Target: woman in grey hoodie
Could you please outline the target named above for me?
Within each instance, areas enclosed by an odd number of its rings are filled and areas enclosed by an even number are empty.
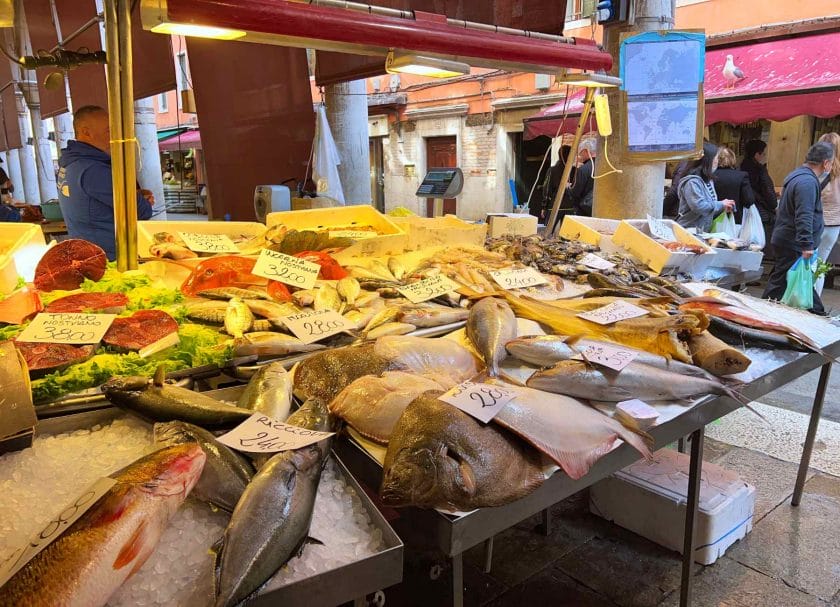
[[[679,207],[678,223],[685,228],[693,227],[702,232],[709,232],[714,218],[724,210],[731,213],[735,206],[735,202],[731,200],[718,200],[713,181],[713,176],[718,164],[718,147],[708,142],[703,144],[703,156],[699,159],[692,161],[686,175],[680,182],[678,187]]]

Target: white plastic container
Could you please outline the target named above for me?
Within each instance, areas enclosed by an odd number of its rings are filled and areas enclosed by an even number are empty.
[[[669,549],[682,553],[686,510],[689,464],[689,456],[670,449],[662,449],[654,454],[654,462],[640,461],[595,484],[590,490],[590,511]],[[704,461],[702,470],[698,517],[695,535],[695,561],[704,565],[712,564],[734,543],[745,536],[752,528],[755,499],[755,487],[744,482],[736,473]]]

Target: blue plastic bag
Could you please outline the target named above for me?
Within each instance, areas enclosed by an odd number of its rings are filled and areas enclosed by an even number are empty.
[[[814,272],[810,261],[800,257],[788,271],[786,275],[787,286],[781,302],[789,306],[807,310],[813,307]]]

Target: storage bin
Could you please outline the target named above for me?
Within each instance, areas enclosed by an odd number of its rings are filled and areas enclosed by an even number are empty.
[[[622,220],[612,239],[614,243],[633,255],[657,274],[675,274],[682,271],[697,279],[702,279],[706,270],[714,261],[715,252],[702,241],[693,236],[677,223],[669,220],[662,221],[672,229],[677,242],[696,245],[705,248],[708,253],[700,254],[671,251],[653,238],[646,220]]]
[[[483,247],[487,232],[487,225],[466,222],[452,215],[447,215],[442,217],[428,218],[415,216],[403,217],[388,217],[392,221],[408,234],[408,249],[413,251],[428,248],[443,246],[468,246]]]
[[[258,236],[266,232],[266,226],[257,222],[229,221],[138,221],[138,257],[143,258],[153,257],[149,250],[150,246],[155,243],[154,234],[161,232],[168,232],[177,237],[179,232],[203,234],[223,234],[233,237],[245,236],[250,237]]]
[[[20,223],[2,222],[0,226],[0,293],[5,294],[11,293],[16,287],[19,275],[25,270],[24,266],[34,268],[35,258],[15,260],[16,254],[27,257],[36,256],[40,258],[45,250],[46,244],[45,238],[40,226],[28,223]]]
[[[662,546],[682,553],[684,536],[689,466],[690,456],[669,449],[663,449],[655,452],[653,461],[639,461],[592,486],[590,490],[590,511]],[[752,528],[755,503],[755,488],[742,480],[737,473],[704,461],[702,468],[699,508],[695,536],[695,561],[704,565],[712,564],[734,543],[745,536]]]

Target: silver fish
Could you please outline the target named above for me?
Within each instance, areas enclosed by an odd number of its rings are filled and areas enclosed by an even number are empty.
[[[230,300],[235,297],[243,300],[260,299],[269,299],[268,294],[257,291],[230,286],[203,290],[198,293],[199,296],[217,300]]]
[[[404,309],[399,318],[400,322],[409,323],[421,328],[430,327],[434,327],[466,320],[469,317],[470,311],[462,308],[454,308],[443,306],[433,306],[419,307]]]
[[[361,287],[357,279],[350,277],[346,277],[339,280],[336,286],[336,289],[339,294],[349,306],[353,306],[357,298],[361,292]]]
[[[325,283],[319,287],[312,305],[316,312],[329,310],[340,311],[342,304],[342,299],[337,290],[330,285]]]
[[[485,361],[490,376],[495,378],[498,374],[498,365],[506,356],[505,344],[515,338],[517,333],[517,322],[513,312],[506,302],[493,298],[484,298],[471,307],[466,327],[467,336]]]
[[[390,322],[379,326],[373,329],[366,334],[367,339],[376,339],[383,336],[392,335],[404,335],[414,331],[418,328],[412,324],[401,322]]]
[[[389,257],[387,264],[388,269],[394,277],[398,280],[402,280],[406,273],[406,268],[404,264],[398,258],[394,257]]]
[[[374,315],[374,316],[367,324],[364,328],[364,332],[369,332],[377,327],[390,322],[395,322],[401,312],[397,306],[389,306]]]
[[[292,403],[292,391],[293,387],[292,378],[280,362],[275,362],[262,366],[250,379],[238,402],[239,407],[261,413],[280,421],[285,421],[289,415]]]
[[[307,344],[296,338],[285,334],[274,332],[251,332],[244,335],[234,343],[234,352],[236,356],[248,356],[252,355],[265,356],[283,356],[294,353],[307,352],[324,349],[326,346],[317,343]]]
[[[270,319],[276,319],[298,313],[300,309],[292,303],[279,303],[272,301],[253,299],[243,301],[248,306],[252,313]]]

